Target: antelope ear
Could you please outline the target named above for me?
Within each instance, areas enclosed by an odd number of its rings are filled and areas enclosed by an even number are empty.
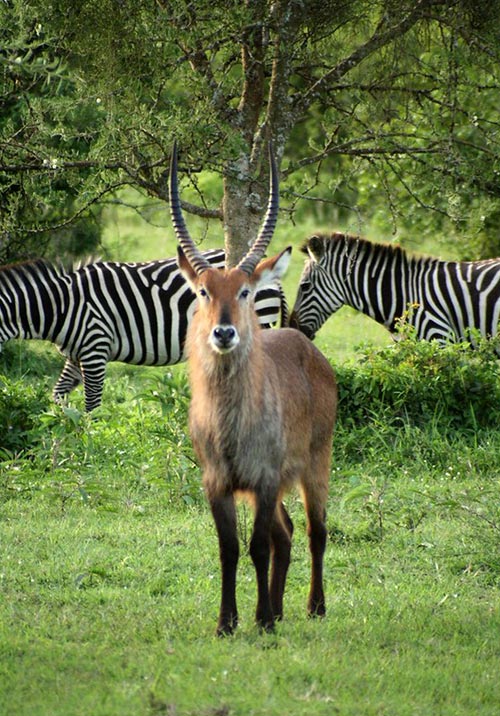
[[[265,285],[271,284],[282,278],[286,272],[290,261],[292,247],[290,246],[279,254],[273,257],[261,261],[255,270],[252,277],[256,287],[261,287]]]
[[[196,282],[197,274],[191,265],[184,252],[179,245],[177,248],[177,264],[183,276],[189,285],[192,290],[196,293]]]

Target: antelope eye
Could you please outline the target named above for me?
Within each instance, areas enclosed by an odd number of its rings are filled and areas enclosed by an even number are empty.
[[[250,294],[250,289],[245,288],[245,289],[242,290],[239,297],[244,300],[248,298]]]
[[[208,299],[209,297],[209,295],[206,289],[202,287],[202,288],[199,289],[199,296]]]

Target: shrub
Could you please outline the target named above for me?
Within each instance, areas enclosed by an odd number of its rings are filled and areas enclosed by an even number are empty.
[[[498,343],[494,341],[476,340],[477,349],[472,351],[469,344],[451,344],[443,347],[434,342],[419,341],[409,334],[400,342],[379,350],[367,349],[361,351],[356,358],[337,368],[340,418],[344,425],[361,425],[374,420],[387,422],[394,425],[408,424],[422,427],[430,423],[441,429],[450,428],[461,431],[475,430],[479,427],[498,426],[500,419],[500,362],[495,352]]]
[[[21,379],[12,379],[0,373],[0,450],[15,453],[29,449],[34,438],[33,429],[37,423],[38,415],[48,409],[50,402],[50,396],[45,385],[32,385]]]

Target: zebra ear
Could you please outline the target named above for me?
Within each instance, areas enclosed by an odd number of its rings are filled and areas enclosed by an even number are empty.
[[[324,253],[324,242],[323,238],[319,235],[314,235],[307,240],[306,248],[307,252],[312,259],[316,261],[320,260]]]

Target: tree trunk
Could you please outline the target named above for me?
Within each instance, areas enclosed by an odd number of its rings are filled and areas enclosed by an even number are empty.
[[[244,74],[244,83],[235,123],[248,147],[248,154],[242,153],[237,160],[229,163],[225,172],[224,183],[223,215],[227,262],[229,266],[235,265],[250,248],[257,235],[267,207],[269,191],[268,139],[272,137],[274,154],[279,168],[286,143],[296,120],[289,97],[289,86],[292,64],[294,41],[302,14],[301,5],[278,0],[274,3],[268,23],[272,21],[279,30],[271,44],[268,39],[271,35],[264,27],[267,10],[265,2],[255,3],[248,2],[254,13],[254,23],[245,35],[242,50],[242,66]],[[272,67],[267,96],[265,92],[266,77],[264,60],[267,51],[272,53]]]
[[[225,171],[224,180],[223,214],[226,260],[228,266],[235,266],[248,251],[257,236],[267,204],[268,194],[268,182],[255,180],[251,177],[250,158],[242,153],[239,159],[230,163]]]

